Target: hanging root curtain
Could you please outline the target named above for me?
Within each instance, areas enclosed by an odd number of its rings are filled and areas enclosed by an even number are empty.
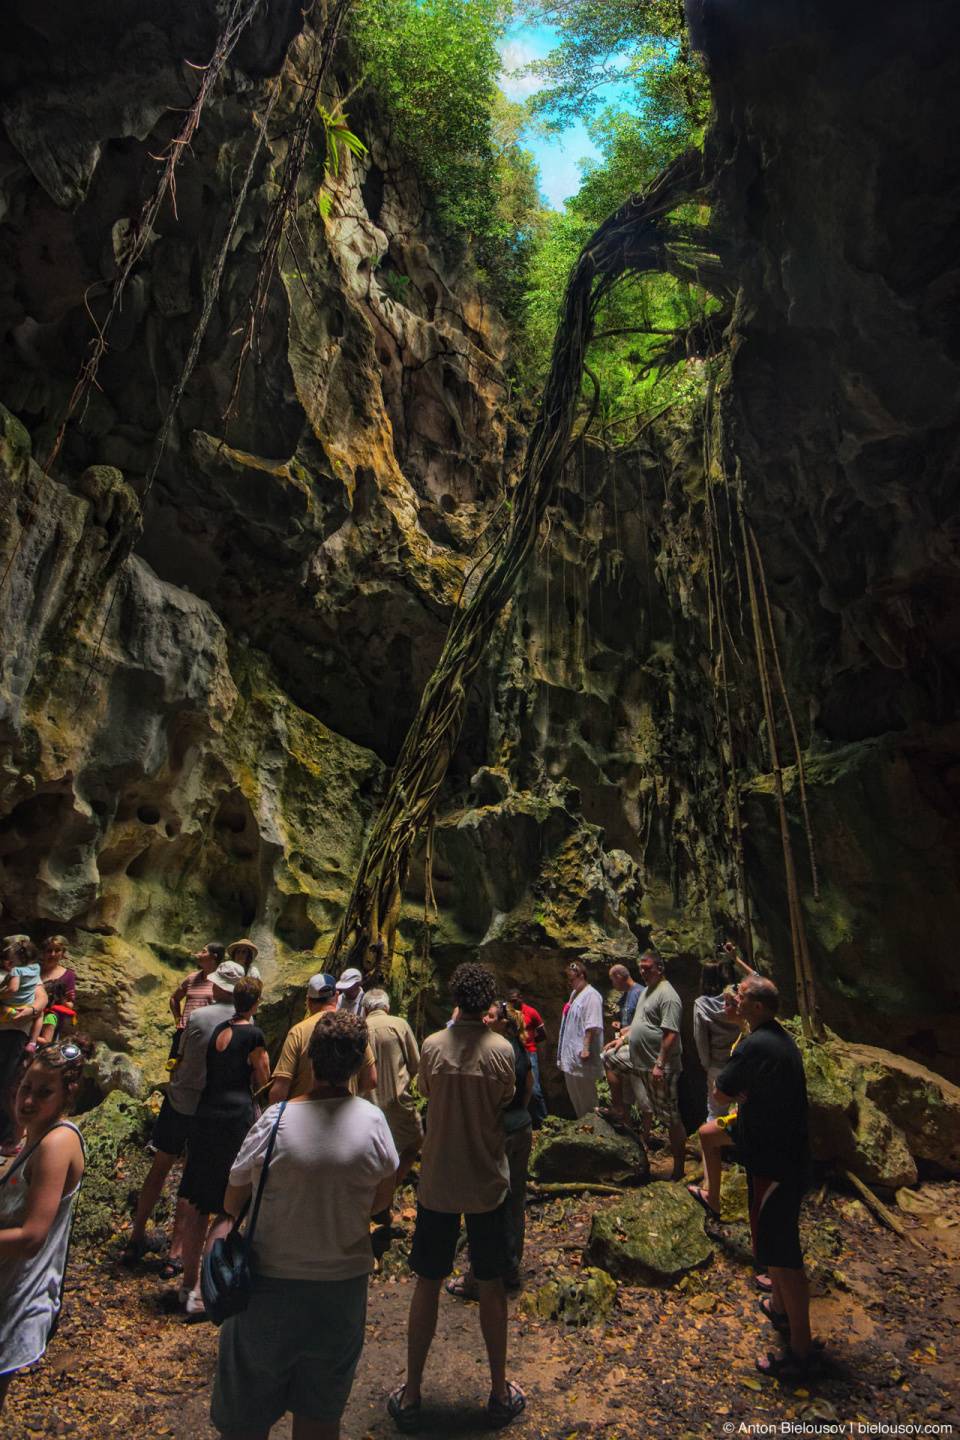
[[[679,206],[696,198],[703,187],[702,154],[691,148],[644,190],[635,194],[596,231],[582,251],[567,284],[540,411],[529,440],[520,479],[512,497],[510,519],[471,598],[454,616],[437,666],[429,680],[394,769],[385,802],[367,842],[349,900],[331,948],[328,966],[337,973],[348,964],[377,979],[392,952],[412,848],[419,830],[431,817],[463,724],[469,691],[500,613],[513,592],[535,542],[544,514],[552,501],[568,455],[597,308],[616,281],[631,274],[663,270],[717,292],[729,291],[729,274],[706,228],[667,217]]]

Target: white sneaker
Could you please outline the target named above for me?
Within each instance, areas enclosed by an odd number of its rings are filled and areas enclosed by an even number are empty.
[[[185,1304],[185,1309],[187,1317],[196,1317],[205,1316],[205,1308],[200,1290],[196,1289],[188,1292]]]

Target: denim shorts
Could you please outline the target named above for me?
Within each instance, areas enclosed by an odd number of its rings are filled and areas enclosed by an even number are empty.
[[[254,1276],[249,1309],[227,1320],[220,1331],[219,1354],[210,1414],[213,1426],[238,1440],[263,1434],[289,1411],[310,1421],[339,1421],[346,1406],[363,1346],[366,1318],[368,1274],[339,1281],[312,1281]]]

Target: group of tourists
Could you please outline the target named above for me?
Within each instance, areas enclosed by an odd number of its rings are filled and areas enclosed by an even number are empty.
[[[507,1373],[507,1291],[520,1285],[528,1163],[535,1129],[546,1115],[537,1048],[548,1038],[544,1021],[516,987],[501,999],[493,971],[481,964],[460,965],[450,981],[454,1018],[420,1047],[382,988],[363,989],[360,971],[315,974],[307,984],[305,1017],[290,1028],[273,1069],[256,1015],[262,992],[255,944],[246,940],[207,944],[169,1002],[175,1022],[168,1084],[152,1137],[153,1158],[122,1259],[135,1264],[148,1250],[147,1225],[173,1163],[184,1158],[164,1276],[179,1277],[179,1299],[189,1317],[204,1317],[200,1261],[259,1194],[251,1254],[253,1285],[249,1307],[223,1324],[211,1418],[226,1440],[259,1440],[286,1411],[294,1412],[297,1437],[335,1440],[363,1343],[368,1277],[391,1238],[392,1196],[420,1156],[411,1268],[417,1278],[409,1311],[406,1380],[388,1398],[388,1410],[401,1433],[421,1428],[421,1386],[436,1327],[440,1292],[477,1301],[491,1377],[484,1411],[490,1426],[506,1425],[526,1406],[523,1390]],[[711,1218],[719,1218],[721,1159],[735,1156],[747,1169],[761,1307],[784,1344],[757,1362],[763,1374],[805,1377],[816,1363],[798,1229],[806,1151],[806,1095],[798,1049],[776,1020],[777,990],[727,948],[704,967],[694,1014],[695,1043],[709,1080],[709,1117],[701,1130],[705,1185],[686,1187]],[[12,1113],[26,1140],[14,1171],[0,1179],[0,1298],[0,1404],[13,1371],[39,1358],[57,1313],[71,1209],[84,1164],[80,1134],[65,1119],[90,1045],[59,1040],[31,1050]],[[631,1101],[640,1109],[639,1143],[653,1144],[655,1119],[666,1129],[675,1181],[683,1179],[686,1137],[677,1106],[682,1004],[652,949],[639,959],[639,984],[622,963],[608,972],[620,1002],[611,1040],[604,1044],[603,1002],[581,961],[567,967],[572,990],[559,1025],[558,1063],[577,1116],[596,1110],[598,1078],[605,1073],[612,1098],[599,1113],[620,1129],[632,1129]],[[9,1008],[46,1014],[42,972],[28,973],[28,952],[17,949],[9,973]],[[453,1275],[462,1223],[467,1231],[467,1265]],[[738,986],[724,984],[734,963],[745,973]],[[31,1324],[13,1326],[26,1303]],[[426,1103],[424,1124],[412,1086]]]

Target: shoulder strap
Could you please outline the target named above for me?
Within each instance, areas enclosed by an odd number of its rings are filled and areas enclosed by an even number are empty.
[[[22,1151],[11,1166],[0,1178],[0,1186],[8,1182],[17,1170],[22,1168],[43,1142],[53,1131],[59,1128],[69,1128],[75,1132],[80,1140],[84,1163],[86,1159],[86,1148],[82,1134],[77,1126],[68,1120],[61,1120],[54,1125],[28,1150]]]
[[[283,1112],[288,1102],[284,1100],[280,1104],[277,1117],[273,1125],[257,1189],[246,1237],[248,1248],[252,1243],[262,1196],[275,1142]]]

